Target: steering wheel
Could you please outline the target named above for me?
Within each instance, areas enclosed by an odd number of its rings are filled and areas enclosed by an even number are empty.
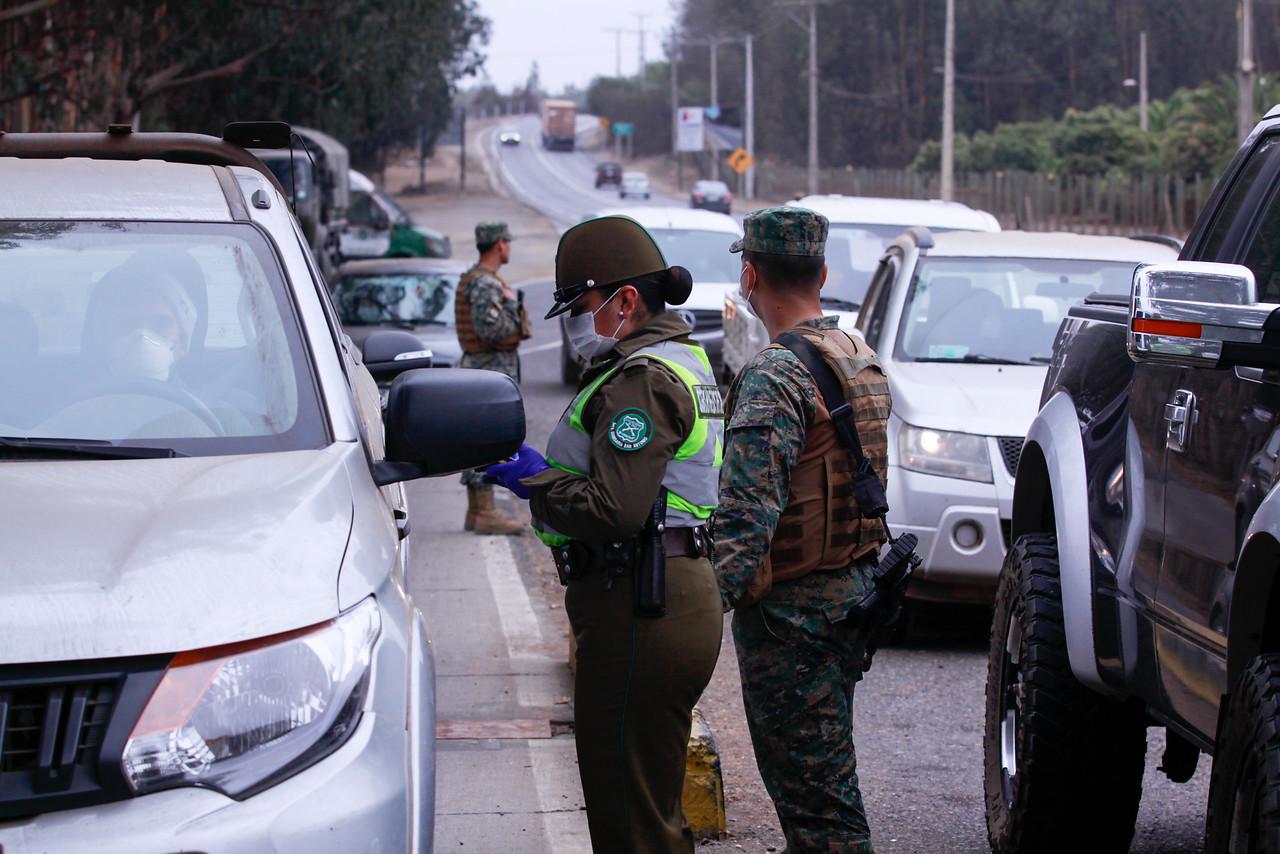
[[[170,383],[144,379],[111,379],[96,388],[93,396],[104,396],[112,394],[135,394],[160,398],[180,406],[198,418],[217,436],[226,436],[225,430],[217,417],[207,405],[188,390]]]

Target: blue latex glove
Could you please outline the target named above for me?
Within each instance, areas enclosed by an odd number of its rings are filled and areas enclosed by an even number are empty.
[[[527,444],[520,447],[515,455],[506,460],[487,467],[483,479],[483,483],[503,485],[521,499],[529,499],[531,490],[519,481],[544,471],[550,467],[541,453]]]

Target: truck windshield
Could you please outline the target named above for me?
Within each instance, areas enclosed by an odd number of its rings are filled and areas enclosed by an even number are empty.
[[[1056,331],[1069,308],[1093,292],[1126,289],[1139,262],[1039,259],[936,258],[921,260],[907,295],[897,338],[896,358],[905,361],[937,361],[1048,364]]]
[[[453,326],[455,321],[454,301],[460,273],[419,273],[350,274],[342,276],[334,287],[333,296],[343,324],[356,326],[388,324]]]
[[[148,223],[41,221],[0,221],[0,438],[96,440],[125,445],[170,448],[186,456],[249,453],[321,447],[328,441],[318,397],[282,272],[264,237],[250,225],[231,223]]]
[[[740,272],[739,256],[729,253],[728,249],[737,236],[731,232],[689,229],[650,229],[651,234],[662,252],[668,264],[682,266],[689,270],[695,284],[710,283],[732,283],[738,280]]]

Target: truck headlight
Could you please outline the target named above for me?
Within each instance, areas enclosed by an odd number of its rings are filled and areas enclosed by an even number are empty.
[[[899,455],[902,468],[913,471],[946,477],[989,483],[993,481],[986,436],[930,429],[903,424],[899,432]]]
[[[319,625],[260,640],[178,654],[172,661],[133,729],[125,747],[122,764],[125,776],[135,795],[181,786],[203,786],[233,797],[245,797],[270,786],[337,749],[357,727],[368,689],[372,650],[381,628],[377,603],[370,597],[332,620]]]

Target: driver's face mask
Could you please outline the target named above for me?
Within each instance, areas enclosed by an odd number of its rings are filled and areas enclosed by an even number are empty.
[[[110,371],[113,376],[128,379],[148,379],[158,381],[168,381],[176,358],[174,344],[147,328],[137,328],[115,340],[111,349]]]

